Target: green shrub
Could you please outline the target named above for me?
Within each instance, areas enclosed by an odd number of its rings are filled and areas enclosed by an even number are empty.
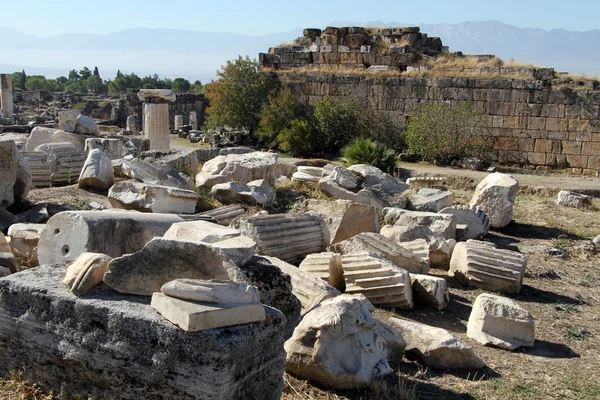
[[[377,142],[374,142],[370,139],[365,139],[359,138],[342,150],[343,155],[349,165],[358,164],[365,164],[377,167],[383,171],[390,173],[392,173],[396,164],[397,155],[396,152],[385,145]]]
[[[361,125],[359,122],[359,106],[351,100],[334,98],[328,96],[315,104],[314,114],[315,128],[319,132],[317,148],[322,153],[337,154],[341,148],[348,144],[361,133]]]
[[[364,106],[365,110],[359,114],[360,123],[361,137],[369,138],[376,142],[383,144],[398,152],[406,148],[406,144],[404,138],[405,127],[401,124],[390,117],[387,113],[377,110],[368,109]]]
[[[290,126],[281,130],[277,138],[281,150],[285,151],[297,156],[311,156],[315,150],[314,147],[316,133],[309,120],[303,119],[295,119],[290,122]]]
[[[284,88],[279,91],[272,93],[269,97],[268,101],[263,108],[261,112],[261,118],[256,135],[260,142],[271,148],[278,147],[277,138],[281,131],[290,127],[293,120],[302,118],[306,116],[306,111],[294,95],[289,88]]]
[[[471,156],[488,159],[492,149],[491,141],[487,139],[482,124],[482,118],[469,103],[443,104],[429,104],[421,105],[410,117],[406,133],[406,139],[409,154],[417,155],[427,160],[432,161],[436,160],[446,163],[462,157]]]

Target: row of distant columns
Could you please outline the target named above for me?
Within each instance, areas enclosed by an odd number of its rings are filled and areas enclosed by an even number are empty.
[[[0,100],[1,114],[3,118],[8,118],[12,117],[14,113],[12,83],[12,76],[9,74],[0,74]]]

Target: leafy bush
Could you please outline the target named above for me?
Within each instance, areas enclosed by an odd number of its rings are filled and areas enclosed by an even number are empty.
[[[258,126],[257,137],[260,142],[271,148],[278,147],[277,138],[281,131],[290,127],[293,120],[302,118],[306,116],[306,111],[294,95],[289,88],[285,87],[279,91],[271,93],[268,101],[263,108],[261,114],[261,119]]]
[[[377,167],[383,171],[390,173],[392,173],[396,164],[397,155],[395,151],[387,146],[378,142],[374,142],[370,139],[359,138],[342,150],[342,153],[348,164],[365,164]]]
[[[487,159],[492,148],[490,141],[486,140],[483,134],[482,119],[480,115],[476,113],[473,106],[468,103],[448,104],[427,104],[420,106],[410,118],[406,133],[406,139],[409,154],[417,155],[429,161],[437,160],[446,163],[462,157],[471,156]]]
[[[316,103],[314,111],[314,121],[316,130],[319,132],[318,139],[318,148],[322,153],[337,154],[339,150],[361,134],[361,125],[359,122],[359,109],[358,105],[350,100],[333,98],[328,96]]]
[[[406,148],[406,144],[404,138],[405,127],[397,121],[393,120],[388,114],[379,110],[374,110],[368,109],[360,113],[359,117],[360,121],[361,137],[369,138],[376,142],[383,144],[398,152]]]
[[[281,150],[299,156],[309,156],[313,155],[315,139],[317,135],[309,120],[303,119],[295,119],[290,122],[290,126],[281,130],[277,138]]]

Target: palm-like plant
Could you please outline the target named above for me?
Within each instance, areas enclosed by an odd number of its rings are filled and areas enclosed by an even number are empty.
[[[395,151],[383,144],[375,142],[370,139],[364,139],[360,138],[357,139],[349,145],[342,149],[342,154],[346,161],[349,165],[360,164],[365,164],[377,167],[383,171],[390,173],[392,173],[396,164],[397,155]]]

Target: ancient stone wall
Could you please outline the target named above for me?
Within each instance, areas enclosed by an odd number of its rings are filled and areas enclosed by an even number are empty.
[[[325,96],[349,97],[386,113],[396,121],[405,125],[409,116],[423,103],[448,102],[468,102],[474,105],[478,113],[484,115],[485,133],[495,139],[495,161],[510,164],[527,164],[562,168],[571,167],[576,172],[594,175],[600,170],[600,90],[589,90],[553,89],[551,81],[535,80],[459,78],[407,77],[375,77],[321,73],[289,73],[279,73],[281,80],[287,83],[302,102],[312,105]]]

